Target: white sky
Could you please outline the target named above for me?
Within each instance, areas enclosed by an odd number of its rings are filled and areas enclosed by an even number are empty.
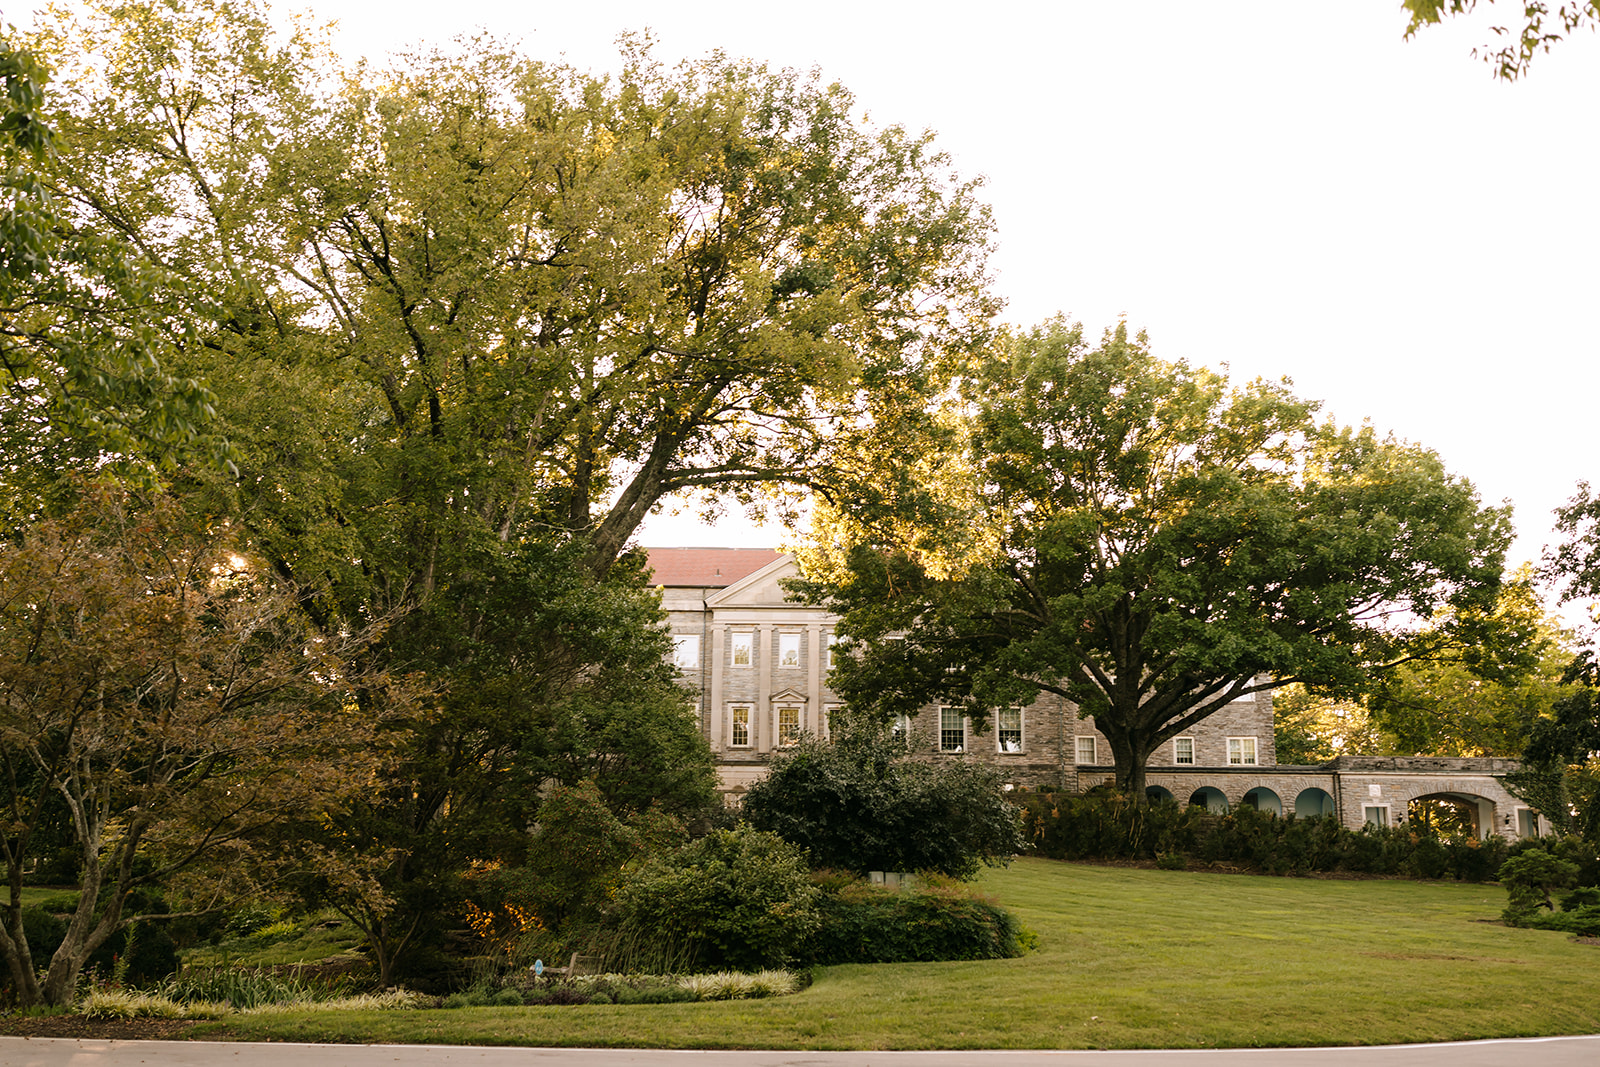
[[[1125,312],[1131,327],[1148,329],[1158,356],[1230,368],[1236,377],[1284,376],[1344,423],[1364,420],[1435,449],[1490,502],[1513,501],[1519,535],[1511,562],[1537,557],[1551,536],[1551,512],[1583,477],[1598,479],[1591,416],[1600,380],[1600,197],[1595,197],[1600,38],[1585,32],[1538,60],[1528,80],[1501,84],[1469,52],[1491,37],[1481,16],[1432,29],[1405,43],[1400,0],[1257,0],[950,4],[821,0],[798,6],[703,0],[693,3],[320,0],[315,16],[338,21],[341,51],[373,55],[482,28],[521,40],[528,54],[598,70],[614,68],[617,33],[650,28],[660,59],[696,58],[716,48],[781,66],[814,67],[850,88],[875,122],[934,129],[962,172],[985,175],[999,230],[995,266],[1009,321],[1029,325],[1061,310],[1096,333]],[[647,544],[767,545],[783,536],[733,520],[708,530],[687,517],[654,519],[640,537]]]

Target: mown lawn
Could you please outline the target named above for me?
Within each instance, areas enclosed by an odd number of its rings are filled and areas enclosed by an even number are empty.
[[[1507,928],[1494,923],[1505,894],[1496,886],[1380,881],[1330,881],[1104,868],[1027,859],[985,875],[984,885],[1039,935],[1039,950],[1021,959],[968,963],[850,966],[821,969],[805,992],[776,1000],[666,1005],[503,1008],[261,1016],[196,1029],[195,1037],[369,1042],[804,1049],[1114,1048],[1368,1044],[1600,1032],[1600,947],[1577,943],[1565,934]]]

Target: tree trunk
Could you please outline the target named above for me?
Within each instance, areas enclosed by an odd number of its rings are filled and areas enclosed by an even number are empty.
[[[1118,729],[1101,726],[1098,720],[1096,724],[1111,745],[1118,791],[1141,803],[1146,799],[1146,763],[1153,748],[1141,731],[1133,727]]]
[[[13,902],[5,908],[5,938],[0,945],[5,950],[6,961],[18,1007],[27,1008],[37,1005],[41,1000],[36,974],[21,917],[21,908],[18,895],[13,894]]]

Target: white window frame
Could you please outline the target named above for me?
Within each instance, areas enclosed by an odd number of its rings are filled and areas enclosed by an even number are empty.
[[[1191,736],[1173,738],[1173,761],[1174,765],[1192,766],[1196,764],[1195,739]],[[1182,746],[1187,743],[1187,759],[1183,758]]]
[[[823,668],[825,672],[832,669],[834,665],[835,646],[837,642],[837,633],[829,630],[825,635],[823,654]]]
[[[968,724],[960,707],[940,707],[939,718],[938,751],[947,754],[960,754],[965,752],[967,740]],[[947,735],[956,733],[959,729],[959,742],[952,746]],[[959,727],[951,727],[946,724],[952,721],[956,722]]]
[[[1097,737],[1093,735],[1077,735],[1075,739],[1075,762],[1079,765],[1098,765]],[[1084,758],[1087,744],[1087,758]]]
[[[753,667],[755,663],[755,635],[753,631],[731,631],[730,636],[730,654],[729,658],[730,666],[740,668]],[[745,662],[740,662],[739,655],[742,649],[745,655]]]
[[[1363,815],[1364,825],[1373,825],[1386,828],[1392,826],[1391,815],[1391,806],[1387,804],[1364,804],[1363,809]],[[1381,812],[1381,822],[1372,822],[1372,812]]]
[[[1024,752],[1026,739],[1023,708],[1018,707],[1002,707],[995,710],[996,752],[1004,754],[1019,754]],[[1015,733],[1015,746],[1009,748],[1004,744],[1007,733]],[[1015,717],[1015,728],[1008,727],[1007,718],[1011,716]]]
[[[800,735],[804,728],[804,706],[791,701],[774,704],[772,715],[774,744],[778,747],[791,747],[798,743]],[[786,731],[783,720],[785,712],[794,712],[793,731]]]
[[[1256,736],[1227,737],[1228,765],[1233,766],[1259,766],[1259,749]]]
[[[673,646],[673,664],[682,671],[698,670],[701,665],[701,657],[700,634],[676,634],[672,636]]]
[[[727,704],[729,727],[729,748],[751,748],[754,743],[754,727],[753,705],[746,703]],[[745,738],[743,742],[737,741],[739,725],[744,726]]]
[[[779,631],[778,636],[778,651],[776,666],[784,668],[794,669],[801,668],[803,664],[802,656],[803,648],[802,634],[798,631]],[[791,650],[793,654],[793,661],[789,662],[787,657]]]

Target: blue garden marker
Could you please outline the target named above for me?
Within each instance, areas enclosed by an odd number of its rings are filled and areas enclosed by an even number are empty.
[[[544,965],[542,959],[536,959],[532,969],[537,977],[542,975],[544,969]]]

